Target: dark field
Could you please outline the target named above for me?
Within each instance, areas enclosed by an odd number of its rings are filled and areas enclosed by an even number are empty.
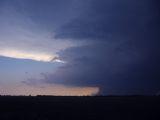
[[[134,120],[140,119],[141,120],[151,119],[152,120],[158,119],[160,115],[160,97],[146,97],[142,96],[112,97],[105,97],[101,96],[93,97],[53,97],[49,96],[25,97],[17,97],[1,96],[0,99],[0,120],[60,120],[58,119],[71,120],[71,119],[75,120],[79,119],[82,120],[86,119],[87,120],[94,120],[92,119],[101,120],[109,120],[113,119],[120,120],[118,119],[125,120],[123,119],[129,120],[133,119]]]

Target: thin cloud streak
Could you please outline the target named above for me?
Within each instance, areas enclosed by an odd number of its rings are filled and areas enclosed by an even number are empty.
[[[31,53],[19,51],[13,50],[3,50],[5,51],[1,50],[0,53],[1,56],[13,58],[22,59],[29,59],[33,60],[40,61],[50,62],[52,60],[53,56],[54,55],[49,55],[41,53]]]

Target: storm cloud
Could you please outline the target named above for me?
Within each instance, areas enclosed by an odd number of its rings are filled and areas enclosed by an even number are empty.
[[[160,49],[159,45],[160,33],[159,35],[160,27],[159,0],[66,0],[15,0],[0,0],[0,58],[6,69],[1,69],[1,79],[6,79],[0,81],[0,82],[5,81],[8,87],[3,87],[5,84],[1,84],[2,88],[12,95],[16,87],[16,86],[20,84],[18,91],[27,94],[30,93],[29,88],[34,88],[33,93],[37,94],[44,90],[43,87],[45,87],[45,94],[68,95],[94,95],[98,93],[104,95],[127,95],[136,94],[149,95],[158,94],[160,90],[160,62]],[[24,91],[23,87],[29,90],[27,93]],[[64,64],[53,63],[53,61],[62,63]],[[12,65],[17,67],[11,69]],[[23,74],[25,73],[32,73],[30,74]]]
[[[54,74],[46,74],[44,81],[48,83],[64,84],[76,86],[95,86],[100,88],[100,94],[109,95],[116,94],[120,94],[124,95],[129,94],[145,94],[149,95],[154,94],[160,89],[160,84],[159,80],[160,78],[159,71],[160,67],[159,60],[160,62],[159,45],[159,38],[160,18],[158,13],[159,9],[158,7],[159,3],[157,0],[136,0],[132,1],[128,0],[100,0],[102,1],[95,0],[90,1],[88,9],[82,14],[78,16],[78,17],[67,23],[58,29],[56,33],[56,38],[67,39],[67,38],[72,39],[76,41],[85,41],[87,45],[78,47],[73,47],[63,50],[59,52],[60,58],[67,62],[64,66],[60,67]]]

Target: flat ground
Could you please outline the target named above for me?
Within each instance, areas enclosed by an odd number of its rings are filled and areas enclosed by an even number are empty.
[[[22,97],[1,96],[0,99],[0,120],[15,120],[13,119],[20,120],[57,120],[61,119],[68,120],[73,120],[71,119],[78,120],[76,119],[82,120],[86,119],[87,120],[110,120],[114,119],[118,120],[120,119],[125,120],[123,119],[129,120],[133,119],[134,120],[140,119],[141,120],[151,119],[152,120],[158,119],[160,115],[160,97],[152,96],[148,97],[144,96],[110,96],[106,97],[102,96],[90,97],[58,97],[48,96],[26,97],[20,96]]]

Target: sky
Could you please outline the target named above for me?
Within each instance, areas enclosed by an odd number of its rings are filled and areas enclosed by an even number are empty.
[[[160,50],[159,46],[160,30],[160,19],[159,8],[160,2],[156,0],[77,0],[0,0],[0,95],[49,95],[72,96],[77,96],[108,95],[156,95],[160,93]]]

